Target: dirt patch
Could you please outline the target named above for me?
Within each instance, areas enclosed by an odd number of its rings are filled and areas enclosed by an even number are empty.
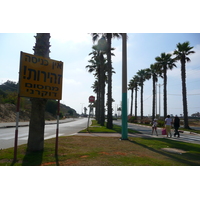
[[[83,158],[90,157],[88,155],[84,155],[79,158]]]
[[[127,154],[128,153],[118,152],[113,153],[117,155],[122,155],[126,156]]]
[[[44,163],[40,165],[42,166],[47,166],[52,165],[56,165],[56,162],[47,162],[49,163]]]
[[[160,150],[163,150],[169,152],[182,154],[183,153],[188,153],[185,151],[180,149],[172,148],[163,148]]]

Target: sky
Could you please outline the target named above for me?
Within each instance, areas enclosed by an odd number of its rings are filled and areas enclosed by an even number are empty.
[[[200,33],[128,33],[127,48],[127,84],[134,75],[141,69],[149,68],[151,64],[155,64],[155,57],[160,56],[161,53],[172,53],[176,48],[176,44],[188,41],[193,48],[196,54],[190,55],[191,62],[186,63],[186,78],[188,106],[188,114],[190,115],[200,111],[200,105],[199,101],[200,91]],[[88,98],[92,95],[96,96],[91,87],[95,80],[93,74],[89,73],[85,67],[89,64],[88,61],[90,58],[89,54],[92,50],[93,43],[91,35],[87,33],[82,33],[52,32],[50,40],[50,58],[64,62],[63,80],[62,103],[74,109],[79,113],[83,112],[83,108],[89,106]],[[20,51],[32,54],[34,54],[32,49],[35,44],[35,37],[36,33],[0,33],[0,67],[1,71],[0,76],[0,82],[1,84],[8,80],[17,82],[18,78],[20,55]],[[167,72],[168,114],[178,115],[183,114],[182,101],[182,88],[181,81],[180,62],[176,62],[177,68]],[[112,57],[112,65],[116,73],[113,75],[112,86],[113,98],[115,101],[113,104],[114,113],[120,114],[116,109],[121,106],[122,88],[121,90],[122,80],[122,39],[112,39],[112,47],[116,49],[112,52],[116,55]],[[149,116],[152,112],[152,80],[150,79],[144,83],[144,115]],[[157,113],[159,113],[159,103],[161,115],[163,115],[163,79],[159,78],[158,84],[160,84],[160,95],[159,92],[159,86],[157,86]],[[128,115],[130,112],[131,92],[128,90]],[[140,115],[140,89],[138,95],[138,115]],[[158,100],[160,96],[161,101]]]
[[[61,102],[73,108],[80,114],[83,107],[88,105],[88,97],[94,94],[91,87],[94,81],[93,75],[88,73],[85,67],[88,63],[89,58],[88,54],[91,52],[93,43],[91,37],[88,33],[119,33],[124,32],[128,33],[128,44],[127,48],[128,58],[127,62],[128,72],[128,81],[141,69],[147,68],[155,62],[155,57],[159,56],[162,52],[170,53],[174,51],[177,43],[182,42],[189,41],[191,46],[194,46],[195,54],[190,56],[191,62],[186,64],[187,72],[188,109],[189,115],[196,112],[200,112],[199,98],[200,90],[199,84],[200,78],[200,35],[191,33],[200,33],[199,26],[199,10],[198,1],[194,0],[186,3],[179,1],[170,0],[166,2],[144,0],[136,1],[131,1],[125,0],[121,2],[102,0],[101,2],[88,0],[83,1],[77,0],[67,2],[63,0],[57,0],[56,2],[44,0],[36,0],[32,3],[27,5],[27,1],[23,0],[13,1],[15,0],[1,2],[0,50],[0,84],[8,80],[18,81],[20,51],[32,54],[34,53],[32,49],[35,44],[35,37],[36,33],[51,33],[51,48],[50,59],[59,60],[64,62],[63,97]],[[193,179],[198,173],[193,169],[188,168],[188,174],[186,169],[171,170],[165,167],[165,174],[161,168],[157,168],[152,172],[153,168],[145,168],[145,172],[140,166],[136,171],[131,168],[88,168],[85,174],[85,168],[63,168],[62,175],[60,169],[57,177],[57,169],[55,172],[56,181],[58,176],[68,180],[65,185],[70,186],[69,195],[73,197],[79,187],[81,198],[85,195],[89,199],[94,199],[99,191],[99,185],[105,191],[108,197],[118,199],[122,198],[130,199],[129,192],[123,193],[113,193],[113,190],[121,184],[122,190],[131,191],[135,187],[134,194],[141,199],[141,197],[148,198],[152,194],[155,199],[160,199],[160,192],[156,197],[154,189],[149,186],[165,180],[170,184],[172,176],[181,182],[178,184],[184,189],[183,173],[188,182],[194,181]],[[183,114],[182,107],[181,85],[180,70],[180,63],[177,63],[177,69],[168,72],[168,112],[171,114]],[[116,101],[113,103],[114,113],[116,107],[120,106],[121,96],[121,82],[122,60],[121,56],[122,50],[122,41],[114,39],[111,44],[115,49],[113,60],[113,64],[116,74],[113,75],[113,97]],[[147,115],[151,114],[152,89],[152,81],[150,80],[144,85],[144,114]],[[18,180],[26,180],[27,176],[23,169],[19,174],[19,169],[13,168],[3,178],[4,182],[10,180],[7,175],[12,173],[11,177],[19,175]],[[48,171],[46,167],[42,172],[43,180],[47,180],[45,184],[47,188],[52,188],[52,176],[49,182],[49,174],[53,171]],[[188,187],[184,196],[196,197],[198,189],[193,185],[190,192]],[[67,195],[63,188],[63,184],[59,184],[59,194]],[[140,184],[147,184],[147,193],[142,192],[144,187],[138,187],[138,181]],[[140,112],[140,101],[138,92],[138,115]],[[180,193],[175,194],[176,191],[171,191],[169,195],[173,194],[180,198]],[[158,83],[162,84],[163,80],[159,79]],[[130,90],[128,96],[130,107]],[[161,106],[163,105],[162,96],[161,98]],[[161,116],[164,110],[161,107]],[[88,184],[90,188],[90,194],[88,191]],[[31,179],[35,179],[34,173]],[[49,194],[44,193],[45,197]],[[36,172],[40,173],[41,169]],[[163,87],[161,86],[161,94]],[[83,188],[85,184],[87,188]]]

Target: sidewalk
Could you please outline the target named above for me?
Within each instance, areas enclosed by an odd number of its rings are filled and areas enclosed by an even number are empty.
[[[4,122],[0,123],[0,128],[11,128],[16,127],[16,122]],[[60,120],[59,119],[59,124],[73,121],[76,119],[73,118],[68,118]],[[25,121],[27,122],[19,122],[18,126],[20,127],[29,126],[29,121]],[[45,124],[45,125],[56,124],[57,122],[57,120],[47,121],[46,119]]]

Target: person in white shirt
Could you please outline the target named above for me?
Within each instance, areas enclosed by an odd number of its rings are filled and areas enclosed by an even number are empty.
[[[157,129],[157,119],[154,119],[152,127],[152,136],[155,129],[155,131],[157,136],[158,136]]]
[[[165,125],[167,134],[167,138],[170,134],[170,137],[172,137],[171,130],[172,118],[171,120],[170,115],[167,115],[167,118],[165,120]]]

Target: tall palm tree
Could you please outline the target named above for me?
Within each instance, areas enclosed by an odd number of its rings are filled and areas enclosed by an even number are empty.
[[[107,39],[107,43],[104,42],[105,45],[100,45],[101,47],[99,48],[103,48],[104,52],[105,50],[107,54],[108,70],[108,103],[107,116],[108,114],[107,121],[107,128],[111,129],[113,128],[112,113],[113,109],[112,111],[112,71],[111,54],[111,44],[112,38],[120,38],[121,36],[121,34],[117,33],[92,33],[92,36],[93,42],[97,41],[100,36],[100,35]]]
[[[148,69],[142,69],[138,71],[137,74],[139,78],[139,85],[141,88],[141,120],[143,120],[143,91],[144,81],[150,79],[150,75]]]
[[[157,66],[159,67],[163,75],[164,81],[163,93],[164,95],[164,117],[168,116],[167,115],[167,71],[168,69],[172,70],[175,66],[176,68],[175,61],[175,60],[171,58],[172,56],[172,54],[161,53],[160,58],[159,56],[155,58]]]
[[[158,66],[155,64],[151,64],[149,69],[147,70],[149,70],[149,74],[151,74],[153,86],[153,91],[151,92],[153,92],[152,107],[152,122],[155,117],[156,113],[155,114],[156,95],[156,83],[158,80]]]
[[[188,122],[188,116],[187,99],[186,82],[186,70],[185,65],[186,67],[186,62],[188,62],[192,60],[187,56],[196,52],[194,51],[190,51],[194,48],[189,46],[191,44],[188,41],[183,43],[179,43],[176,45],[177,49],[176,49],[173,54],[176,56],[175,59],[176,60],[178,61],[179,60],[181,64],[181,71],[182,85],[182,89],[183,105],[184,123],[184,128],[190,128]]]
[[[42,151],[44,148],[44,137],[45,117],[45,108],[47,100],[46,99],[36,98],[30,98],[32,104],[31,107],[31,114],[30,119],[29,132],[27,148],[28,151]],[[50,44],[49,42],[50,38],[50,34],[48,33],[36,33],[38,34],[34,37],[36,38],[36,43],[33,49],[34,51],[34,55],[41,56],[47,58],[49,58],[50,49],[49,51]]]
[[[134,84],[134,79],[132,78],[129,82],[128,86],[128,90],[131,90],[131,105],[130,112],[130,116],[132,116],[133,106],[133,98]]]
[[[135,94],[135,117],[137,120],[137,94],[139,83],[139,76],[135,75],[133,78],[134,82],[133,86],[134,84]]]
[[[97,119],[98,123],[104,126],[105,118],[105,110],[104,106],[105,100],[105,83],[106,77],[105,79],[106,65],[107,65],[106,60],[103,55],[104,54],[103,52],[98,50],[97,46],[93,46],[93,51],[88,55],[93,55],[91,59],[91,60],[87,61],[91,64],[86,66],[86,67],[91,74],[91,72],[95,72],[94,74],[97,78],[98,87],[96,88],[98,89],[97,92]]]

